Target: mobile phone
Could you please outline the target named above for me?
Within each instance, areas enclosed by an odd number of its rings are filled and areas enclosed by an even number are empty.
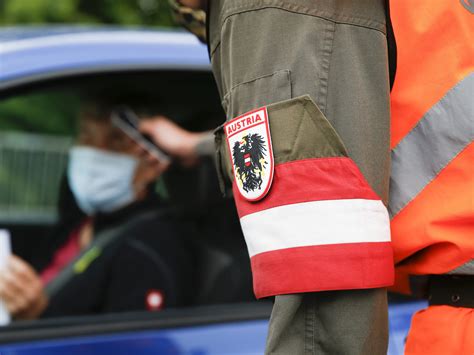
[[[146,135],[139,131],[139,119],[133,110],[125,106],[123,106],[116,109],[112,112],[111,119],[113,124],[120,129],[144,149],[161,162],[170,162],[171,160],[170,156],[164,152]]]

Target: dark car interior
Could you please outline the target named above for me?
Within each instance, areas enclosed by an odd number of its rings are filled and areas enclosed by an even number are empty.
[[[173,164],[156,190],[167,202],[167,207],[185,227],[194,265],[192,300],[185,310],[164,310],[159,316],[130,313],[126,315],[93,315],[94,319],[102,319],[106,330],[108,324],[126,323],[139,328],[163,325],[178,319],[188,319],[195,311],[203,319],[202,314],[208,312],[225,317],[236,318],[235,312],[230,312],[226,305],[254,302],[248,254],[233,201],[230,197],[224,198],[219,189],[213,158],[206,158],[192,168]],[[123,72],[71,77],[20,87],[6,93],[0,93],[0,133],[11,132],[74,137],[74,113],[83,98],[88,95],[101,95],[132,98],[158,106],[161,113],[172,119],[185,129],[197,132],[211,130],[221,124],[225,118],[211,73],[196,71],[147,71],[143,72]],[[63,211],[35,216],[26,214],[15,215],[16,210],[7,205],[16,199],[28,204],[33,199],[20,196],[29,189],[20,183],[33,185],[38,181],[39,189],[58,198],[59,184],[64,175],[57,166],[55,176],[31,176],[38,159],[46,159],[33,148],[28,159],[31,169],[28,179],[12,178],[24,174],[27,168],[18,163],[14,155],[0,155],[0,166],[11,172],[10,176],[0,173],[0,206],[0,229],[8,229],[11,234],[13,252],[34,265],[35,255],[46,240],[58,217]],[[12,331],[19,329],[26,336],[25,329],[37,329],[34,333],[38,336],[38,329],[49,331],[63,323],[76,328],[91,323],[88,316],[58,320],[45,320],[16,322],[0,331],[0,343],[3,335],[12,339]],[[14,109],[20,104],[38,105],[38,117],[29,121]],[[45,113],[50,111],[57,121],[64,120],[60,131],[56,132]],[[260,316],[268,314],[268,307],[265,301],[264,310],[247,312],[243,311],[240,315],[250,314]],[[202,305],[211,307],[208,311],[202,310]]]

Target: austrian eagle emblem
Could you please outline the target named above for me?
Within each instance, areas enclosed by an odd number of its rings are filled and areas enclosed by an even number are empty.
[[[266,151],[265,144],[263,137],[257,133],[245,135],[240,142],[236,141],[232,150],[234,168],[241,184],[243,189],[247,192],[256,190],[257,189],[261,189],[263,181],[262,176],[263,169],[267,163],[265,160]]]
[[[248,113],[238,117],[226,123],[225,128],[226,136],[233,167],[235,183],[242,196],[248,200],[253,201],[259,200],[265,196],[269,189],[273,178],[273,155],[266,107]]]

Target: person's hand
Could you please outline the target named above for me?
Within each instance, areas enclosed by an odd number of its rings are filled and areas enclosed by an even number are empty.
[[[164,116],[159,116],[141,121],[140,129],[143,133],[148,134],[159,147],[172,156],[182,161],[186,162],[195,161],[198,157],[196,149],[198,145],[208,133],[206,132],[200,133],[190,132],[180,127]]]
[[[139,163],[136,169],[133,181],[133,185],[135,192],[136,198],[143,198],[146,193],[146,189],[149,184],[155,181],[169,168],[170,164],[169,162],[159,161],[153,156],[149,153],[142,149]]]
[[[0,298],[5,304],[7,309],[14,318],[21,319],[33,319],[38,317],[44,310],[48,303],[48,299],[44,291],[43,285],[39,276],[31,266],[19,257],[12,255],[9,260],[6,266],[0,273]]]

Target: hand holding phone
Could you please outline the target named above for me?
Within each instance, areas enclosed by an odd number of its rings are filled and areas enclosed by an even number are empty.
[[[113,124],[124,132],[128,136],[159,161],[165,163],[169,163],[171,160],[170,156],[164,152],[146,135],[139,130],[140,121],[135,112],[126,106],[122,106],[113,111],[111,118]]]

